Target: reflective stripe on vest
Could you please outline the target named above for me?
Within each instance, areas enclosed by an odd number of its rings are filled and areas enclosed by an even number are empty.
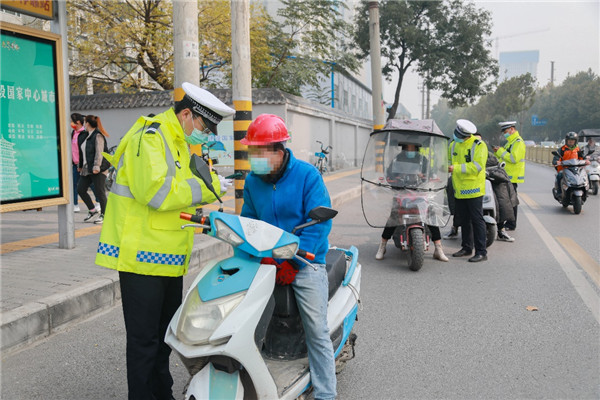
[[[184,265],[185,261],[186,255],[167,254],[162,253],[158,253],[146,251],[138,251],[136,255],[136,261],[155,264],[172,265],[180,266]]]

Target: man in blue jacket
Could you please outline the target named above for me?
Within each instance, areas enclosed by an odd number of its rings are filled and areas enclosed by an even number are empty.
[[[331,207],[331,201],[323,180],[316,168],[308,163],[295,158],[293,153],[284,146],[289,137],[284,121],[280,117],[270,114],[261,114],[249,125],[246,137],[240,142],[248,147],[248,156],[252,173],[247,176],[244,188],[244,203],[241,216],[262,220],[289,232],[295,227],[310,220],[308,214],[311,209],[320,206]],[[309,363],[315,399],[335,399],[336,393],[335,360],[327,324],[328,282],[325,257],[329,248],[328,237],[332,223],[328,221],[299,230],[296,234],[300,239],[299,248],[315,255],[314,264],[316,269],[287,260],[277,265],[276,282],[280,285],[293,285],[296,299],[306,335]]]

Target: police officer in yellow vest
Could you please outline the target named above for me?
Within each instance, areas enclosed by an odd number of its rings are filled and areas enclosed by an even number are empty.
[[[468,120],[458,119],[454,134],[454,139],[449,146],[449,156],[450,164],[448,169],[452,176],[455,199],[455,212],[461,222],[462,237],[461,250],[453,254],[453,257],[470,256],[475,248],[475,255],[469,258],[468,262],[478,262],[487,260],[486,239],[486,228],[483,216],[483,197],[485,193],[485,169],[488,153],[486,144],[473,136],[477,131],[476,126]]]
[[[507,140],[506,145],[502,147],[496,146],[493,147],[494,153],[501,163],[503,160],[506,164],[505,169],[511,181],[516,193],[518,184],[524,182],[525,174],[525,164],[526,146],[518,131],[516,129],[516,121],[507,121],[499,123],[500,128],[503,135]],[[516,226],[518,205],[514,205],[514,221],[508,221],[504,227],[509,230],[515,230]]]
[[[189,167],[190,153],[187,145],[204,143],[210,133],[217,134],[217,125],[224,117],[234,114],[233,110],[207,91],[185,82],[182,87],[186,95],[173,108],[153,117],[140,117],[121,141],[114,155],[109,160],[117,169],[116,180],[110,192],[96,259],[98,265],[118,270],[127,338],[126,358],[129,399],[171,399],[173,382],[169,369],[169,357],[171,350],[163,341],[169,321],[181,303],[183,276],[187,271],[193,244],[193,230],[181,230],[180,211],[194,213],[196,205],[211,203],[216,199],[200,179],[194,176]],[[223,194],[226,189],[217,175],[213,173],[213,186]]]

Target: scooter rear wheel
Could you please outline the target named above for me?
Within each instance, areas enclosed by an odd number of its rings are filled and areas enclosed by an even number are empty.
[[[423,264],[424,260],[424,240],[423,231],[420,229],[412,229],[410,232],[410,247],[408,251],[408,263],[409,267],[412,271],[416,271],[420,270]]]

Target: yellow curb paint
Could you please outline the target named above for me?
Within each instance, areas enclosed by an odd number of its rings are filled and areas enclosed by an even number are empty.
[[[6,243],[1,245],[0,254],[5,254],[21,250],[26,250],[31,248],[58,242],[59,240],[59,233],[54,233],[56,234],[47,235],[29,239]],[[100,225],[96,225],[91,227],[79,229],[75,231],[75,238],[83,237],[99,233],[101,232],[102,226]]]
[[[556,239],[562,246],[586,272],[597,286],[600,287],[600,264],[572,239],[567,237],[556,237]]]
[[[521,200],[527,204],[530,208],[534,209],[538,209],[540,208],[539,206],[531,197],[524,193],[519,193],[518,196],[520,199]]]
[[[353,169],[355,170],[346,171],[326,176],[323,178],[324,182],[328,182],[334,180],[342,178],[359,173],[361,169]]]

